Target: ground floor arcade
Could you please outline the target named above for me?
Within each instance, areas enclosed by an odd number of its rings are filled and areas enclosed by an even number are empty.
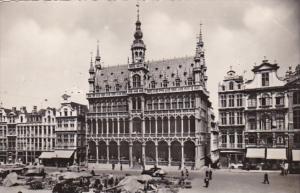
[[[198,166],[204,165],[204,158],[206,154],[205,148],[207,148],[202,144],[196,145],[195,141],[191,140],[182,141],[176,140],[171,141],[163,140],[156,140],[141,141],[137,140],[131,141],[122,140],[118,141],[110,140],[112,141],[103,141],[105,140],[96,141],[90,140],[88,143],[87,157],[90,163],[116,163],[128,164],[133,167],[137,165],[154,165],[177,166]]]

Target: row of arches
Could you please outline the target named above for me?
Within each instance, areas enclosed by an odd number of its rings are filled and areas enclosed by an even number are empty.
[[[120,161],[124,162],[145,162],[146,164],[161,163],[166,163],[177,162],[179,163],[183,161],[188,162],[195,162],[195,157],[196,147],[194,141],[186,141],[182,144],[178,141],[173,141],[169,144],[165,141],[159,141],[156,146],[155,141],[148,141],[144,143],[138,141],[134,141],[131,145],[128,141],[121,141],[119,144],[115,141],[111,141],[107,143],[104,141],[100,141],[97,143],[94,141],[88,141],[88,159],[91,161],[95,161],[99,162],[104,163],[111,161],[120,162]]]
[[[133,118],[131,122],[132,122],[132,133],[143,133],[143,126],[145,129],[145,133],[149,133],[155,134],[153,133],[163,134],[172,133],[170,134],[177,133],[196,133],[196,120],[194,116],[184,116],[183,117],[179,116],[173,117],[175,116],[165,117],[147,117],[143,120],[138,117]],[[123,134],[130,134],[130,121],[128,118],[122,119],[124,118],[114,119],[97,119],[87,120],[88,130],[88,134],[107,134],[105,133],[116,134],[118,133]]]

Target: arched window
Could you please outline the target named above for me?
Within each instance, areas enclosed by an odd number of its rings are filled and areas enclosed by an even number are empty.
[[[234,84],[235,83],[231,82],[229,84],[229,90],[233,90],[234,88]]]
[[[192,85],[193,83],[193,81],[191,77],[189,77],[188,80],[188,85]]]
[[[141,85],[141,79],[139,75],[135,74],[133,77],[133,88],[139,88]]]
[[[156,81],[151,81],[151,88],[155,88],[156,83],[154,82]]]

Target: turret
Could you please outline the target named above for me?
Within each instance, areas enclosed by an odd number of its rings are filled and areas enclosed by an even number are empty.
[[[94,92],[95,78],[95,70],[93,65],[92,54],[91,52],[91,59],[90,63],[89,74],[90,76],[88,80],[89,84],[89,92]]]

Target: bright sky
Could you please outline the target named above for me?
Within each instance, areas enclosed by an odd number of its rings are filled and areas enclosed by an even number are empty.
[[[117,0],[113,1],[106,0],[91,1],[90,0],[66,2],[59,1],[7,2],[0,3],[0,100],[6,108],[26,106],[30,109],[34,105],[41,107],[51,106],[58,107],[61,101],[61,96],[66,92],[73,95],[73,100],[87,104],[85,96],[88,89],[88,73],[91,50],[95,53],[97,40],[100,42],[100,52],[104,66],[128,63],[126,58],[130,56],[130,46],[133,40],[134,24],[136,20],[136,1]],[[223,0],[165,0],[149,0],[140,2],[142,29],[147,49],[146,54],[147,60],[189,56],[193,56],[195,52],[196,38],[199,31],[199,23],[203,22],[203,31],[206,53],[206,62],[208,69],[208,88],[215,111],[217,107],[217,90],[218,84],[224,77],[230,66],[239,73],[247,70],[246,75],[248,79],[252,77],[251,70],[254,64],[259,65],[265,55],[272,63],[275,59],[280,66],[279,75],[283,77],[289,65],[294,67],[300,63],[300,36],[299,5],[296,0]],[[47,103],[43,99],[48,99]]]

